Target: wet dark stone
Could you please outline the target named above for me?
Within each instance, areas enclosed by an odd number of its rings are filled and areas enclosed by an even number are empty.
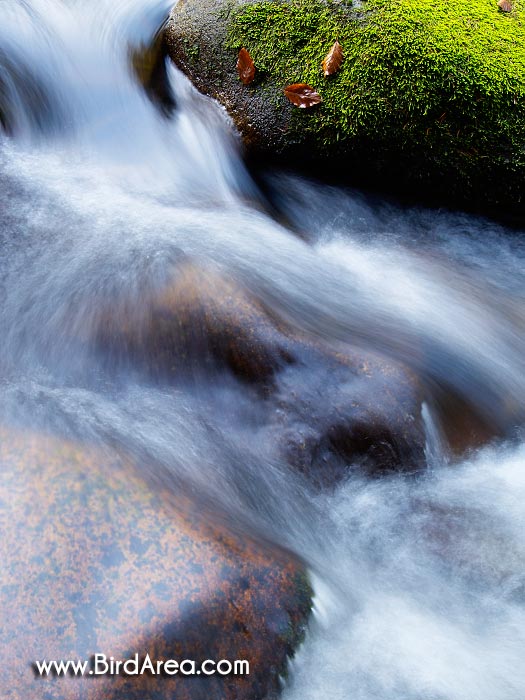
[[[225,368],[244,381],[261,384],[269,381],[279,368],[293,362],[291,340],[258,302],[245,293],[233,282],[219,276],[211,270],[184,263],[176,268],[171,279],[161,288],[142,289],[135,299],[113,300],[109,308],[100,310],[97,329],[95,333],[95,346],[110,357],[110,361],[118,365],[129,361],[138,364],[152,376],[162,379],[182,380],[191,373],[214,370],[219,373]]]
[[[421,418],[422,391],[417,377],[407,368],[387,358],[347,346],[334,349],[291,328],[275,316],[239,284],[212,271],[187,262],[175,269],[165,287],[140,293],[142,307],[132,302],[118,303],[101,311],[95,344],[110,366],[129,363],[161,381],[184,382],[190,377],[210,395],[209,386],[225,380],[226,374],[239,382],[233,390],[233,401],[251,402],[252,413],[240,411],[238,419],[249,429],[252,414],[261,440],[275,448],[277,457],[285,460],[319,486],[333,486],[346,476],[349,464],[373,475],[393,470],[416,471],[424,465],[424,431]]]

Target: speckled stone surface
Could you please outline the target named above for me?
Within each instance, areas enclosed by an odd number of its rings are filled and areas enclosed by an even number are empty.
[[[255,699],[276,694],[279,676],[299,639],[310,609],[310,591],[300,564],[281,552],[273,552],[205,522],[188,508],[188,502],[180,499],[180,509],[162,494],[155,494],[141,478],[136,467],[112,454],[42,435],[20,433],[4,427],[0,431],[0,620],[0,683],[2,700],[165,700]],[[246,677],[144,677],[37,678],[31,665],[35,660],[87,658],[96,651],[120,659],[149,653],[152,659],[248,659],[251,673]]]

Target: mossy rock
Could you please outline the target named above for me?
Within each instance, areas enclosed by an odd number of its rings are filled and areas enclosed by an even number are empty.
[[[501,13],[495,0],[471,0],[470,4],[449,0],[370,0],[358,3],[305,0],[247,3],[235,1],[185,0],[173,10],[166,32],[169,54],[200,90],[218,99],[230,112],[251,152],[276,156],[288,163],[324,164],[361,182],[433,195],[445,201],[492,207],[518,214],[523,212],[525,181],[525,28],[521,2],[515,2],[512,13]],[[324,99],[321,105],[305,110],[294,108],[283,95],[283,86],[298,82],[310,83]],[[257,71],[253,84],[244,87],[236,75],[237,51],[244,45],[254,59]],[[336,39],[342,44],[345,59],[340,71],[325,79],[320,64]]]

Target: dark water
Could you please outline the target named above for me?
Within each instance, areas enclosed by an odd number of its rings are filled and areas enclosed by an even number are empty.
[[[170,3],[151,0],[0,0],[0,98],[7,130],[0,147],[0,335],[2,339],[0,412],[3,421],[46,427],[111,446],[120,444],[152,466],[152,477],[173,485],[190,484],[196,493],[220,502],[238,521],[295,550],[310,565],[316,594],[314,617],[305,644],[293,662],[284,698],[292,700],[521,700],[525,695],[525,449],[521,424],[525,407],[525,247],[521,234],[470,216],[399,206],[278,172],[268,177],[280,224],[244,168],[228,119],[216,105],[198,95],[172,66],[167,71],[177,107],[170,119],[150,102],[130,71],[129,52],[150,41],[168,11]],[[177,262],[188,256],[240,282],[293,327],[334,344],[349,342],[405,362],[424,379],[428,471],[416,480],[398,476],[372,481],[353,477],[334,493],[321,495],[288,471],[255,428],[257,407],[227,379],[170,387],[149,382],[131,370],[111,372],[80,340],[95,331],[100,306],[113,297],[141,306],[143,286],[160,284]],[[494,438],[491,444],[453,461],[437,408],[452,394],[474,408]]]

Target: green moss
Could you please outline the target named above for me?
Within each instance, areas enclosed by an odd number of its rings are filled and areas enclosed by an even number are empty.
[[[200,47],[198,43],[190,41],[187,38],[183,40],[185,54],[186,54],[189,60],[195,62],[199,60],[200,54]]]
[[[353,8],[347,3],[316,0],[278,0],[245,5],[232,15],[227,46],[233,52],[243,45],[250,51],[258,68],[260,89],[268,82],[282,86],[295,82],[306,82],[316,87],[324,102],[313,110],[294,110],[292,129],[301,140],[309,140],[322,151],[333,153],[345,145],[348,152],[365,144],[378,152],[387,149],[422,158],[444,172],[452,170],[468,179],[488,164],[505,174],[522,170],[525,163],[525,27],[519,1],[510,15],[499,12],[495,0],[470,0],[469,4],[456,0],[369,0]],[[328,78],[323,77],[320,63],[336,39],[342,44],[345,58],[342,70]]]
[[[286,647],[290,656],[293,656],[295,652],[305,639],[306,633],[306,625],[312,610],[313,591],[307,571],[298,570],[294,577],[294,581],[296,597],[295,610],[294,614],[290,616],[288,623],[280,636]],[[280,671],[283,678],[287,678],[288,672],[287,666]]]

